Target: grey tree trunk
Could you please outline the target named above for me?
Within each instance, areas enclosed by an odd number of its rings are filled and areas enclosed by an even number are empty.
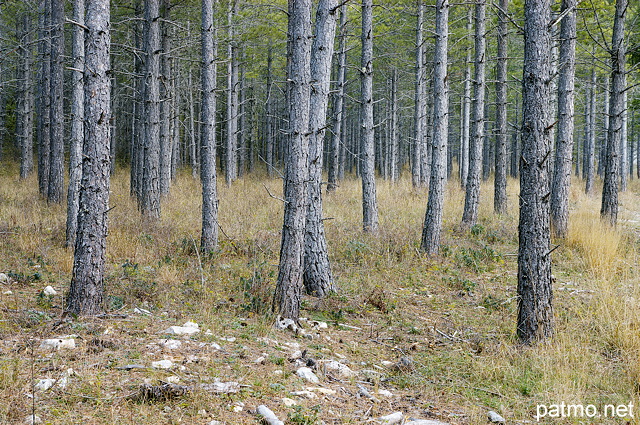
[[[63,92],[64,82],[63,78],[64,64],[64,34],[63,30],[64,18],[64,0],[51,0],[51,64],[50,95],[51,99],[50,118],[50,160],[47,199],[50,202],[59,203],[63,201],[64,185],[64,130]]]
[[[414,188],[421,187],[421,162],[423,134],[426,130],[424,121],[426,117],[424,116],[425,104],[426,100],[423,95],[426,76],[425,77],[423,37],[424,13],[424,0],[417,0],[417,13],[416,40],[416,61],[415,102],[414,131],[414,137],[412,155],[412,184]]]
[[[609,83],[605,82],[606,87],[604,91],[603,108],[603,132],[600,138],[599,143],[600,146],[598,158],[598,164],[597,171],[598,175],[602,176],[605,170],[606,157],[609,133],[610,121],[610,90]]]
[[[110,161],[110,85],[110,61],[109,57],[110,41],[110,5],[108,0],[87,0],[85,40],[85,135],[83,147],[83,159],[82,182],[80,190],[80,209],[78,219],[78,230],[74,253],[73,275],[66,304],[66,312],[81,315],[96,315],[102,311],[104,294],[104,271],[106,248],[107,224],[107,212],[109,208]]]
[[[67,201],[66,247],[75,246],[79,205],[79,193],[82,174],[82,154],[84,135],[84,83],[83,76],[85,51],[84,46],[84,31],[85,7],[84,0],[74,0],[73,18],[76,24],[73,29],[72,46],[73,65],[72,80],[71,122],[69,173],[69,179]]]
[[[398,111],[399,107],[397,97],[398,99],[398,73],[395,67],[392,72],[391,85],[391,105],[390,140],[388,140],[389,148],[389,163],[388,167],[389,171],[389,176],[392,182],[397,182],[399,178],[399,132]]]
[[[373,87],[373,51],[372,0],[362,0],[362,32],[361,36],[362,50],[360,74],[361,78],[361,104],[360,108],[361,132],[360,138],[361,150],[361,171],[363,198],[363,227],[365,232],[375,233],[378,229],[378,215],[376,195],[375,168],[375,149]]]
[[[238,52],[237,41],[235,40],[234,21],[238,11],[237,1],[233,0],[229,2],[228,19],[228,35],[229,39],[228,43],[227,86],[227,133],[225,155],[225,180],[227,185],[231,185],[231,183],[237,179],[238,173],[237,167],[238,159],[238,87]]]
[[[144,162],[144,150],[143,146],[145,122],[145,103],[144,62],[140,53],[134,56],[134,70],[135,74],[134,83],[134,93],[132,123],[131,150],[130,193],[130,195],[136,197],[139,206],[142,196],[142,186]],[[135,47],[138,52],[142,52],[144,48],[144,27],[143,18],[144,14],[141,0],[135,0],[135,14],[136,20],[133,26],[134,35],[133,33]]]
[[[434,58],[434,75],[433,79],[434,99],[433,138],[431,176],[429,187],[429,195],[422,235],[421,250],[429,254],[436,254],[439,250],[441,235],[447,167],[447,152],[449,124],[448,113],[448,76],[447,72],[448,54],[448,21],[449,5],[448,0],[436,0],[436,36]]]
[[[161,77],[160,92],[160,130],[159,134],[160,140],[160,191],[161,195],[167,195],[170,189],[171,179],[172,148],[171,125],[171,99],[173,95],[171,91],[171,64],[172,60],[171,55],[171,40],[169,24],[170,16],[170,0],[161,0],[160,13],[162,18],[161,29],[161,40],[160,73]]]
[[[214,21],[214,0],[202,0],[202,19],[201,42],[202,55],[201,86],[202,94],[201,117],[201,148],[200,152],[202,191],[202,221],[201,250],[209,252],[217,248],[218,240],[218,208],[216,162],[216,75],[217,67],[216,63],[217,49],[216,31]]]
[[[283,317],[295,320],[299,319],[304,269],[304,247],[307,210],[307,196],[306,183],[308,179],[310,92],[310,63],[312,38],[311,31],[311,0],[289,0],[288,38],[291,48],[291,55],[287,81],[290,105],[289,112],[289,143],[285,153],[284,194],[285,198],[283,227],[280,254],[279,270],[273,302],[273,311]]]
[[[275,159],[274,155],[275,149],[275,141],[273,135],[274,109],[273,107],[274,99],[272,79],[272,47],[269,46],[267,54],[267,67],[266,88],[267,98],[265,104],[265,132],[266,156],[265,160],[269,177],[273,177],[275,168]]]
[[[33,63],[31,41],[31,21],[29,13],[23,13],[21,17],[21,22],[19,51],[18,82],[16,105],[16,132],[20,145],[21,158],[20,169],[20,179],[26,179],[33,171],[34,164],[33,151],[33,90],[32,67]]]
[[[320,0],[318,4],[315,23],[315,32],[312,46],[310,64],[310,74],[312,87],[310,97],[309,134],[309,156],[308,211],[306,221],[304,267],[304,285],[307,293],[319,297],[324,297],[332,288],[332,280],[324,224],[322,217],[322,171],[324,142],[331,75],[331,69],[334,47],[338,0]]]
[[[499,17],[497,42],[496,89],[496,120],[495,124],[496,138],[495,166],[494,189],[494,211],[498,214],[503,214],[507,212],[507,81],[508,31],[507,25],[508,17],[508,0],[500,0],[498,13]]]
[[[625,19],[628,8],[628,0],[617,0],[611,47],[610,51],[611,57],[610,93],[609,114],[609,121],[604,174],[604,181],[601,210],[601,218],[606,221],[612,226],[616,226],[619,206],[618,198],[620,177],[620,162],[619,158],[622,135],[624,108],[624,93],[626,89],[626,61],[625,56],[626,52],[624,36],[625,26]]]
[[[333,129],[331,139],[331,147],[330,151],[331,155],[329,159],[327,192],[332,191],[336,189],[340,174],[341,160],[340,150],[344,143],[343,130],[344,114],[345,110],[344,105],[347,66],[346,25],[346,2],[340,6],[340,43],[338,56],[337,87],[334,98],[333,111]]]
[[[140,204],[141,211],[144,216],[154,219],[159,218],[161,213],[160,200],[160,99],[159,87],[161,42],[160,44],[160,23],[159,0],[145,0],[145,22],[146,26],[145,49],[146,66],[145,73],[145,112],[146,116],[143,146],[144,152],[144,160],[142,186],[142,198]]]
[[[196,136],[195,121],[195,109],[193,96],[192,83],[192,73],[190,69],[188,78],[189,88],[189,146],[191,165],[191,169],[193,178],[196,178],[198,175],[198,154],[197,156],[198,149],[198,145]]]
[[[629,165],[628,167],[629,158],[628,147],[629,149],[628,136],[628,122],[627,118],[628,114],[628,108],[627,93],[626,89],[623,93],[623,106],[621,135],[620,148],[620,190],[624,192],[627,190],[628,184],[628,179]]]
[[[469,167],[470,133],[471,103],[471,48],[467,48],[466,52],[464,89],[462,122],[462,129],[460,155],[460,177],[461,187],[464,189],[467,183]],[[467,22],[466,26],[468,38],[471,39],[473,32],[473,15],[471,7],[468,7]]]
[[[571,179],[573,146],[574,142],[574,87],[575,65],[576,25],[576,0],[562,0],[562,13],[566,13],[561,22],[559,55],[560,65],[558,87],[558,117],[555,161],[551,191],[551,223],[555,237],[564,238],[568,235],[569,210],[569,194]]]
[[[589,120],[587,124],[588,130],[588,136],[585,156],[585,193],[589,195],[593,193],[594,180],[595,176],[595,158],[596,130],[595,126],[596,106],[596,77],[595,68],[592,68],[591,79],[589,94]]]
[[[486,43],[485,31],[486,23],[486,0],[477,0],[475,7],[475,54],[473,92],[474,93],[470,147],[469,168],[466,188],[465,201],[462,222],[463,226],[470,228],[477,223],[481,178],[483,153],[484,129],[484,109],[486,84],[485,75],[486,57],[485,59]]]
[[[525,7],[523,90],[522,152],[520,159],[520,195],[518,273],[518,305],[517,336],[522,343],[529,344],[551,337],[553,333],[553,321],[550,240],[549,205],[549,158],[552,140],[550,132],[551,126],[550,102],[551,92],[551,32],[549,28],[551,6],[549,0],[526,0]]]
[[[39,192],[45,199],[48,195],[49,184],[51,123],[50,121],[51,99],[50,95],[51,65],[51,40],[50,36],[51,14],[51,0],[41,0],[39,15],[39,46],[38,46],[40,65],[38,79],[38,83],[37,110],[36,115],[38,154],[38,172]]]

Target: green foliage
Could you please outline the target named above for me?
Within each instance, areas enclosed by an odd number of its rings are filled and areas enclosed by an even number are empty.
[[[493,269],[496,264],[502,264],[503,260],[502,255],[490,247],[485,245],[482,249],[460,248],[455,254],[456,262],[468,268],[472,269],[476,273],[489,271]]]
[[[254,270],[250,277],[240,277],[239,285],[244,301],[241,307],[244,311],[252,312],[258,314],[267,314],[270,310],[271,292],[272,288],[269,282],[273,280],[275,276],[275,271],[266,261],[253,261],[248,265]]]

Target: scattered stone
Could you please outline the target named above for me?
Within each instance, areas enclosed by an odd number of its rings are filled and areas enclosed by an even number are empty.
[[[128,370],[137,369],[146,369],[146,366],[139,364],[130,364],[128,365],[116,367],[116,369],[130,371]]]
[[[290,361],[294,361],[302,358],[303,356],[303,352],[300,350],[296,350],[291,354],[289,355],[288,360]]]
[[[319,379],[311,369],[307,367],[300,367],[296,372],[297,376],[298,376],[312,383],[318,384],[319,383]]]
[[[284,374],[284,371],[280,369],[277,369],[273,371],[273,374],[277,376],[280,376]]]
[[[284,425],[284,422],[279,420],[276,416],[269,408],[264,405],[260,405],[257,409],[257,413],[262,416],[263,421],[267,423],[269,425]]]
[[[400,358],[398,362],[393,365],[393,369],[403,372],[409,372],[414,370],[415,369],[415,365],[413,360],[410,357],[404,356]]]
[[[377,398],[370,394],[370,392],[364,387],[360,384],[356,384],[358,388],[358,395],[363,396],[370,399],[375,402],[379,402],[379,400]]]
[[[8,275],[4,273],[0,273],[0,282],[1,284],[5,284],[9,283],[9,279]]]
[[[488,418],[490,422],[495,423],[504,424],[506,421],[503,417],[496,412],[494,411],[489,411],[488,414]]]
[[[40,346],[41,349],[57,350],[64,349],[75,349],[76,347],[74,338],[58,338],[54,339],[47,339],[43,340]]]
[[[156,361],[151,363],[151,366],[156,369],[170,369],[174,364],[172,361],[168,360],[159,360],[161,361]]]
[[[180,340],[168,339],[164,339],[166,340],[160,340],[160,345],[164,348],[168,350],[172,350],[177,349],[181,347],[182,343]]]
[[[321,363],[326,374],[328,372],[333,372],[336,376],[336,378],[341,379],[349,379],[355,376],[357,374],[347,366],[339,362],[332,360],[327,361],[323,360]]]
[[[128,397],[130,400],[141,402],[160,401],[164,401],[173,399],[184,396],[186,394],[190,391],[190,387],[165,382],[158,385],[143,384],[139,389],[138,392]]]
[[[282,399],[283,404],[287,407],[291,407],[299,404],[294,400],[286,397]]]
[[[162,333],[168,334],[181,335],[191,335],[200,332],[199,326],[196,322],[188,321],[182,326],[171,326]]]
[[[311,321],[309,322],[312,327],[317,330],[323,329],[327,329],[328,328],[328,324],[326,322],[318,321]]]
[[[314,392],[306,390],[302,390],[298,391],[293,391],[289,394],[291,394],[295,396],[302,397],[310,399],[313,399],[317,397],[317,396]]]
[[[395,364],[393,362],[389,361],[382,361],[382,365],[386,367],[391,367]]]
[[[34,415],[29,415],[25,417],[24,422],[24,423],[28,425],[41,424],[42,422],[41,418],[37,415],[33,414]]]
[[[179,384],[180,380],[180,377],[178,376],[174,375],[172,376],[166,377],[165,380],[166,382],[174,384]]]
[[[46,286],[43,291],[44,294],[49,296],[53,296],[57,295],[57,292],[52,286],[48,285],[50,286]]]
[[[51,388],[56,382],[56,380],[51,378],[46,378],[48,379],[40,379],[33,387],[37,390],[45,391]]]
[[[377,394],[380,395],[390,398],[393,397],[393,394],[389,391],[385,389],[378,389]]]
[[[447,423],[435,420],[427,420],[419,419],[417,420],[412,420],[407,422],[406,421],[404,425],[450,425]]]
[[[6,290],[8,291],[3,292],[3,295],[11,295],[14,293],[10,290]]]
[[[319,387],[307,387],[306,390],[311,391],[317,392],[324,395],[334,395],[338,392],[332,389]]]
[[[137,307],[136,306],[133,310],[134,315],[135,314],[146,315],[152,315],[151,311],[148,310],[143,308]]]
[[[213,420],[207,425],[223,425],[223,423],[219,421],[215,420]]]
[[[276,329],[281,330],[290,330],[294,333],[298,333],[301,329],[296,323],[294,320],[287,318],[283,318],[279,315],[276,319],[275,325]]]
[[[200,387],[205,390],[216,393],[235,393],[239,392],[240,388],[240,383],[231,381],[229,382],[221,382],[217,377],[214,383],[201,384]]]
[[[398,424],[402,422],[403,418],[403,413],[398,411],[388,415],[380,417],[378,420],[379,420],[381,424],[385,424],[389,425]]]
[[[242,402],[237,402],[233,404],[232,410],[233,412],[238,413],[243,411],[245,404]]]
[[[234,337],[219,337],[220,340],[230,342],[235,342],[236,340],[236,338]]]

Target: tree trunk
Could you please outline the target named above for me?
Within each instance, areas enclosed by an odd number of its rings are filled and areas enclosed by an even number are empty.
[[[627,118],[628,110],[627,92],[626,89],[623,93],[623,109],[621,121],[622,121],[621,125],[620,156],[620,190],[624,192],[627,190],[628,182],[628,176],[629,169],[628,165],[629,159],[628,147],[629,149],[628,136],[628,122]]]
[[[334,97],[333,124],[333,129],[331,139],[331,147],[329,151],[331,155],[329,159],[327,192],[332,191],[337,187],[337,183],[339,179],[341,163],[341,157],[340,152],[344,144],[343,130],[345,117],[344,115],[345,109],[344,104],[346,80],[347,63],[346,30],[346,2],[340,6],[340,44],[338,56],[337,89]]]
[[[144,162],[144,150],[143,146],[146,117],[145,112],[146,108],[144,100],[145,96],[144,67],[144,62],[141,54],[133,54],[135,78],[134,76],[134,92],[132,122],[131,159],[130,182],[130,195],[136,197],[139,206],[142,196],[142,186]],[[143,8],[140,0],[135,0],[135,14],[136,20],[133,25],[134,34],[133,34],[136,51],[142,52],[144,48],[144,37]]]
[[[620,180],[619,171],[620,161],[618,157],[623,136],[624,93],[626,89],[625,60],[626,49],[624,37],[626,12],[628,8],[628,0],[617,0],[611,47],[611,65],[610,88],[609,121],[606,151],[606,160],[605,164],[601,211],[601,218],[613,226],[617,225],[619,184]]]
[[[388,141],[389,147],[389,176],[392,182],[397,182],[399,178],[399,139],[398,106],[397,94],[398,88],[398,76],[397,69],[394,68],[392,72],[391,85],[391,109],[390,136]]]
[[[188,85],[189,83],[189,140],[189,147],[191,167],[192,175],[195,179],[198,175],[198,162],[197,158],[198,146],[196,135],[195,122],[195,111],[192,86],[192,73],[189,69]]]
[[[47,199],[50,202],[61,203],[63,199],[64,173],[64,126],[63,93],[64,82],[63,78],[64,64],[64,34],[63,30],[64,18],[64,0],[51,0],[51,64],[50,95],[51,99],[50,118],[50,159]]]
[[[517,336],[522,343],[529,344],[551,337],[553,333],[553,321],[550,240],[549,209],[549,158],[551,147],[550,89],[551,43],[551,32],[549,28],[551,6],[549,0],[526,0],[525,5],[523,92],[522,152],[520,159],[520,196],[518,274],[518,305]]]
[[[603,132],[600,138],[599,143],[600,146],[598,158],[598,164],[597,173],[600,177],[603,175],[605,168],[607,147],[608,143],[609,132],[610,114],[610,87],[607,87],[608,83],[605,82],[605,86],[607,86],[604,91],[603,108]]]
[[[338,0],[321,0],[318,4],[315,25],[315,34],[312,45],[310,66],[312,87],[310,97],[309,135],[309,162],[308,211],[306,221],[304,269],[304,285],[307,293],[319,297],[324,297],[332,288],[332,280],[323,220],[322,219],[322,192],[321,188],[324,140],[331,75],[331,68],[336,27],[337,9]]]
[[[587,124],[588,130],[588,137],[586,150],[585,171],[585,192],[588,196],[593,193],[594,180],[595,176],[595,156],[596,130],[595,126],[596,104],[596,77],[595,68],[592,68],[588,105],[589,105],[589,120]]]
[[[50,141],[51,131],[50,115],[51,105],[50,90],[51,68],[51,40],[50,36],[51,14],[51,0],[41,0],[39,23],[40,28],[39,33],[39,54],[40,66],[38,78],[38,90],[36,119],[37,123],[38,165],[38,172],[39,192],[45,199],[48,195],[50,162]]]
[[[84,135],[84,86],[83,75],[85,51],[84,46],[84,30],[80,25],[84,25],[85,13],[85,7],[84,0],[74,0],[73,18],[76,24],[73,29],[72,46],[73,66],[74,70],[72,76],[71,128],[69,170],[69,179],[67,201],[66,246],[70,247],[75,246],[79,205],[79,193],[82,174],[82,154]]]
[[[288,36],[291,49],[291,57],[287,80],[290,106],[289,111],[289,143],[286,152],[284,186],[285,204],[278,277],[273,302],[273,311],[283,317],[297,321],[299,317],[303,283],[305,230],[307,211],[307,198],[306,183],[308,176],[310,93],[310,62],[312,37],[311,32],[311,0],[289,0]]]
[[[96,315],[103,310],[104,274],[107,228],[107,212],[109,208],[109,194],[110,172],[109,158],[110,136],[110,60],[109,56],[110,42],[109,22],[110,18],[109,0],[87,0],[85,40],[85,126],[84,131],[82,183],[80,189],[80,210],[78,218],[78,230],[74,254],[73,274],[65,311],[81,315]]]
[[[362,32],[361,36],[362,50],[360,74],[361,74],[361,135],[360,139],[361,149],[361,171],[363,198],[363,227],[365,232],[375,233],[378,229],[378,215],[376,195],[375,168],[375,149],[373,87],[373,53],[372,0],[362,0]]]
[[[23,13],[21,17],[21,24],[19,40],[18,90],[16,102],[16,133],[20,146],[21,157],[20,170],[20,179],[26,179],[33,171],[34,164],[33,153],[33,106],[32,67],[33,61],[32,57],[31,36],[31,21],[29,13]]]
[[[424,104],[426,100],[423,95],[426,76],[425,75],[423,37],[424,13],[424,0],[417,0],[417,13],[416,40],[416,58],[415,105],[414,128],[414,136],[412,156],[412,184],[414,188],[421,187],[421,161],[423,134],[426,130],[425,126],[423,113],[425,109]]]
[[[229,39],[228,44],[227,83],[227,133],[225,155],[225,180],[227,185],[231,185],[237,178],[238,123],[238,50],[235,38],[234,27],[234,20],[238,11],[237,0],[229,1],[228,20],[228,35]]]
[[[272,77],[272,47],[269,46],[267,54],[267,67],[266,88],[267,98],[265,102],[265,132],[266,156],[265,160],[269,177],[273,177],[275,168],[275,159],[274,155],[275,149],[275,142],[273,134],[274,110],[273,106],[274,100]]]
[[[171,132],[171,99],[173,95],[170,90],[171,74],[171,41],[169,24],[170,14],[170,0],[161,0],[160,12],[162,17],[161,30],[161,43],[160,70],[161,74],[160,95],[161,100],[160,105],[160,129],[159,133],[160,141],[160,191],[161,195],[168,195],[171,182],[172,143]]]
[[[142,189],[142,196],[140,207],[143,215],[153,219],[159,218],[161,213],[160,200],[160,97],[159,89],[160,63],[161,46],[160,41],[160,23],[159,0],[145,0],[145,21],[146,25],[145,52],[146,63],[145,78],[146,86],[145,90],[146,116],[144,140],[144,160]]]
[[[494,186],[494,211],[498,214],[505,214],[507,211],[507,77],[508,33],[507,22],[508,0],[500,0],[497,44],[496,89],[496,124],[495,122],[496,136],[495,169]]]
[[[486,43],[485,32],[486,0],[477,0],[475,7],[475,39],[474,92],[470,148],[469,169],[466,187],[466,194],[462,222],[463,226],[470,228],[477,223],[483,155],[485,90],[486,86],[485,75],[485,57]]]
[[[202,94],[201,117],[201,148],[200,152],[202,191],[202,220],[201,251],[208,252],[216,249],[218,242],[218,207],[216,165],[216,70],[216,62],[217,48],[216,33],[214,21],[214,0],[202,0],[202,24],[201,41],[202,57],[201,86]]]
[[[471,94],[471,49],[469,46],[466,50],[465,73],[464,88],[461,143],[460,154],[460,177],[461,187],[465,190],[467,182],[469,167],[470,139]],[[473,15],[471,7],[468,7],[467,22],[466,26],[468,38],[471,39],[473,31]]]
[[[558,87],[558,118],[555,160],[551,192],[551,223],[555,237],[564,238],[568,235],[569,208],[569,192],[571,180],[574,124],[574,85],[575,63],[576,27],[576,0],[562,0],[562,13],[567,13],[562,20],[560,32],[560,63]]]
[[[434,97],[434,111],[431,177],[429,185],[429,197],[422,234],[421,250],[429,254],[436,254],[439,250],[441,235],[446,179],[448,132],[449,128],[448,109],[448,76],[447,72],[448,54],[448,21],[449,5],[448,0],[436,0],[436,37],[434,57],[434,75],[433,79]]]

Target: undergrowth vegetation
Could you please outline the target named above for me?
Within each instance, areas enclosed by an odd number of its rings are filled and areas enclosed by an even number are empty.
[[[200,186],[189,174],[180,174],[162,205],[162,218],[156,222],[143,222],[128,191],[128,174],[119,169],[112,182],[105,301],[110,316],[59,322],[70,277],[73,253],[64,247],[65,211],[62,205],[48,205],[39,198],[35,178],[19,182],[16,170],[7,166],[0,174],[0,271],[9,275],[10,283],[0,287],[0,399],[0,422],[20,422],[34,407],[29,397],[33,380],[53,371],[71,367],[77,374],[68,388],[39,395],[34,409],[50,423],[69,424],[83,421],[94,424],[208,423],[213,418],[230,424],[257,423],[248,410],[267,403],[288,423],[365,423],[367,419],[400,410],[457,424],[486,423],[486,410],[496,410],[511,423],[535,422],[536,405],[561,403],[637,405],[640,376],[639,184],[634,180],[622,198],[621,223],[617,229],[608,228],[599,220],[599,196],[585,196],[576,180],[572,188],[570,234],[553,252],[555,335],[551,341],[532,347],[519,346],[515,337],[517,265],[517,180],[509,181],[509,214],[494,216],[490,181],[483,186],[479,222],[469,233],[459,228],[464,195],[455,179],[447,187],[442,254],[431,259],[418,252],[427,192],[413,190],[407,177],[397,184],[379,181],[380,232],[375,236],[361,232],[360,182],[352,178],[342,182],[336,192],[324,195],[326,231],[337,291],[325,299],[304,298],[303,316],[330,323],[328,331],[311,340],[274,330],[270,308],[277,271],[282,211],[280,196],[281,180],[249,175],[229,188],[220,184],[220,246],[217,252],[200,253],[197,248],[200,226]],[[216,396],[195,392],[182,399],[160,403],[135,403],[125,397],[141,383],[166,379],[167,371],[123,372],[113,367],[151,360],[147,344],[158,340],[161,329],[192,319],[211,332],[193,337],[194,341],[222,343],[224,353],[201,358],[188,366],[198,376],[236,380],[246,386],[239,394]],[[295,407],[283,407],[279,400],[303,385],[284,352],[268,351],[262,338],[299,342],[315,358],[333,358],[338,352],[354,370],[374,370],[367,379],[374,388],[389,388],[396,398],[376,404],[354,397],[355,382],[324,382],[346,390],[333,400],[303,400]],[[74,333],[82,340],[77,351],[43,354],[37,349],[40,339]],[[411,370],[394,370],[380,365],[407,356],[415,362]],[[150,311],[149,317],[130,314],[135,307]],[[41,291],[49,284],[59,291],[50,297]],[[232,409],[240,400],[248,406],[240,413]],[[575,417],[546,423],[580,423]],[[621,423],[614,418],[599,418],[598,423]],[[264,365],[252,361],[265,352]]]

